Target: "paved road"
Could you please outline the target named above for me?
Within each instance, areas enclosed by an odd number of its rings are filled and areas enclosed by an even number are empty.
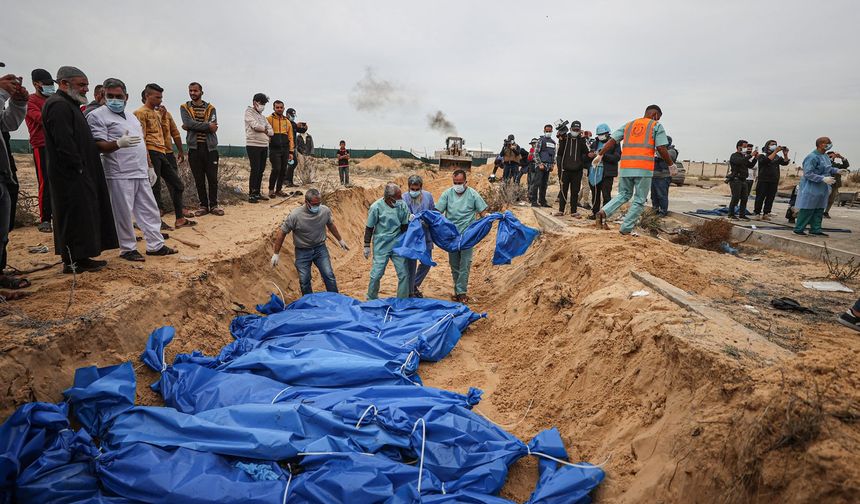
[[[850,229],[851,233],[828,232],[830,236],[826,239],[829,246],[851,252],[860,252],[860,207],[838,207],[834,206],[830,211],[831,219],[825,218],[823,224],[824,228],[835,228]],[[672,186],[670,190],[669,209],[678,212],[694,211],[698,209],[713,209],[723,206],[728,206],[731,197],[697,187],[691,186],[678,187]],[[789,237],[811,243],[821,244],[823,239],[816,237],[802,237],[792,233],[792,229],[784,217],[789,201],[785,198],[776,198],[773,211],[774,217],[771,221],[760,221],[754,219],[748,222],[735,221],[736,225],[747,227],[756,226],[760,231],[780,236]],[[750,197],[748,208],[752,211],[754,197]],[[767,229],[772,227],[778,229]]]

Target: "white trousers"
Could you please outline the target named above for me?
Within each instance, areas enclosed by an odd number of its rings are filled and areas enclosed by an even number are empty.
[[[164,244],[164,239],[161,233],[161,217],[148,179],[106,179],[110,196],[113,215],[121,252],[136,250],[136,239],[132,219],[136,222],[143,234],[146,244],[146,251],[153,252],[159,250]]]

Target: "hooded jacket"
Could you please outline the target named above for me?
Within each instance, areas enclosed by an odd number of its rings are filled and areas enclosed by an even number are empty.
[[[583,136],[574,137],[568,134],[563,136],[560,140],[557,158],[557,163],[560,169],[564,171],[573,171],[582,170],[589,166],[591,159],[587,156],[590,151],[586,138]]]

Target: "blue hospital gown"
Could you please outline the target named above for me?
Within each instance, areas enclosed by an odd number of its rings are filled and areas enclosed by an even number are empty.
[[[803,174],[798,189],[798,194],[795,207],[799,209],[823,209],[827,207],[827,203],[831,188],[822,180],[827,176],[832,176],[838,173],[838,170],[832,166],[830,158],[826,155],[814,150],[802,162]]]

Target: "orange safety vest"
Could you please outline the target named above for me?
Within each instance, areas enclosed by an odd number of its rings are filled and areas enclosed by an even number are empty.
[[[648,118],[640,118],[628,123],[625,129],[623,141],[622,154],[619,166],[620,169],[641,169],[650,171],[654,170],[655,143],[654,130],[658,122]]]

